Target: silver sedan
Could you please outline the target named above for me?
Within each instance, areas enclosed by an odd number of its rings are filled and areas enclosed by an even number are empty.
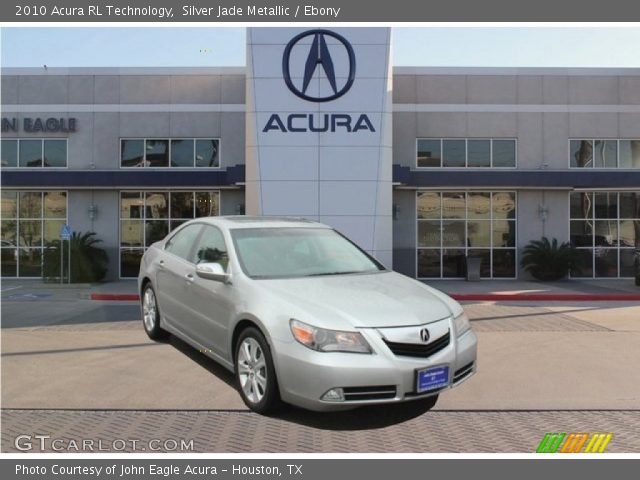
[[[238,216],[201,218],[187,222],[148,249],[141,262],[139,277],[144,330],[156,341],[172,333],[234,372],[241,397],[249,408],[262,414],[273,410],[283,402],[314,410],[336,410],[371,404],[416,400],[434,406],[440,392],[466,381],[476,370],[476,337],[461,306],[450,297],[418,281],[389,270],[342,235],[326,225],[300,219]]]

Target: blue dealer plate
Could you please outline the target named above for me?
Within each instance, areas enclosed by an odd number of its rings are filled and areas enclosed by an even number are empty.
[[[449,366],[439,366],[435,367],[432,367],[416,370],[416,389],[417,393],[421,393],[445,387],[448,385],[449,377]]]

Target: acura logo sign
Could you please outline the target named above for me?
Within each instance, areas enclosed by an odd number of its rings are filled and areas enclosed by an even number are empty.
[[[426,343],[428,342],[430,338],[430,334],[427,328],[422,328],[420,331],[420,337],[422,341],[422,342]]]
[[[282,61],[283,77],[288,88],[296,95],[305,100],[313,102],[327,102],[343,96],[351,87],[354,81],[356,65],[355,56],[352,46],[344,37],[332,31],[321,29],[316,29],[303,32],[295,36],[285,47]],[[302,75],[302,85],[298,86],[292,81],[290,65],[292,50],[299,42],[308,37],[314,37],[308,52],[303,72],[296,72],[298,77]],[[333,60],[326,41],[327,36],[339,41],[340,46],[346,50],[348,61],[348,72],[343,72],[337,77]],[[325,96],[316,96],[308,92],[310,83],[315,73],[318,69],[327,80],[333,93]]]
[[[292,38],[286,46],[282,60],[283,77],[288,88],[298,97],[311,102],[327,102],[341,97],[352,87],[355,77],[356,62],[353,47],[344,37],[332,31],[321,29],[304,31]],[[286,133],[331,133],[339,131],[349,133],[368,132],[372,133],[377,131],[366,112],[355,115],[345,112],[297,112],[282,116],[277,113],[272,113],[262,128],[263,133],[275,132]],[[314,77],[326,79],[328,95],[312,94],[318,88],[313,88]],[[335,63],[327,44],[327,37],[339,41],[331,47],[336,61]],[[293,51],[297,59],[294,63],[297,69],[293,77],[297,83],[292,80],[291,59]],[[340,48],[344,49],[347,54],[338,56]],[[309,42],[301,42],[308,37],[313,39]],[[304,68],[302,68],[302,61],[305,57]]]

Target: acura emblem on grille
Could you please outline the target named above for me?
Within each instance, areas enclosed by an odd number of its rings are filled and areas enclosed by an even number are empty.
[[[424,328],[420,330],[420,336],[421,340],[425,343],[429,341],[430,335],[428,329]]]

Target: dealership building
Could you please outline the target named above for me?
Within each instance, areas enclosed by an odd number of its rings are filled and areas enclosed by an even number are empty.
[[[2,70],[2,247],[2,277],[41,277],[45,253],[67,223],[74,232],[95,232],[109,256],[108,279],[135,277],[144,249],[190,218],[212,215],[257,215],[306,217],[334,226],[388,267],[419,279],[466,278],[468,258],[480,258],[480,276],[489,279],[528,278],[518,263],[525,245],[544,236],[571,242],[579,249],[581,268],[571,273],[580,278],[633,277],[634,251],[640,248],[640,69],[478,68],[393,67],[391,52],[392,30],[387,28],[247,28],[246,67],[178,68],[7,68]]]

